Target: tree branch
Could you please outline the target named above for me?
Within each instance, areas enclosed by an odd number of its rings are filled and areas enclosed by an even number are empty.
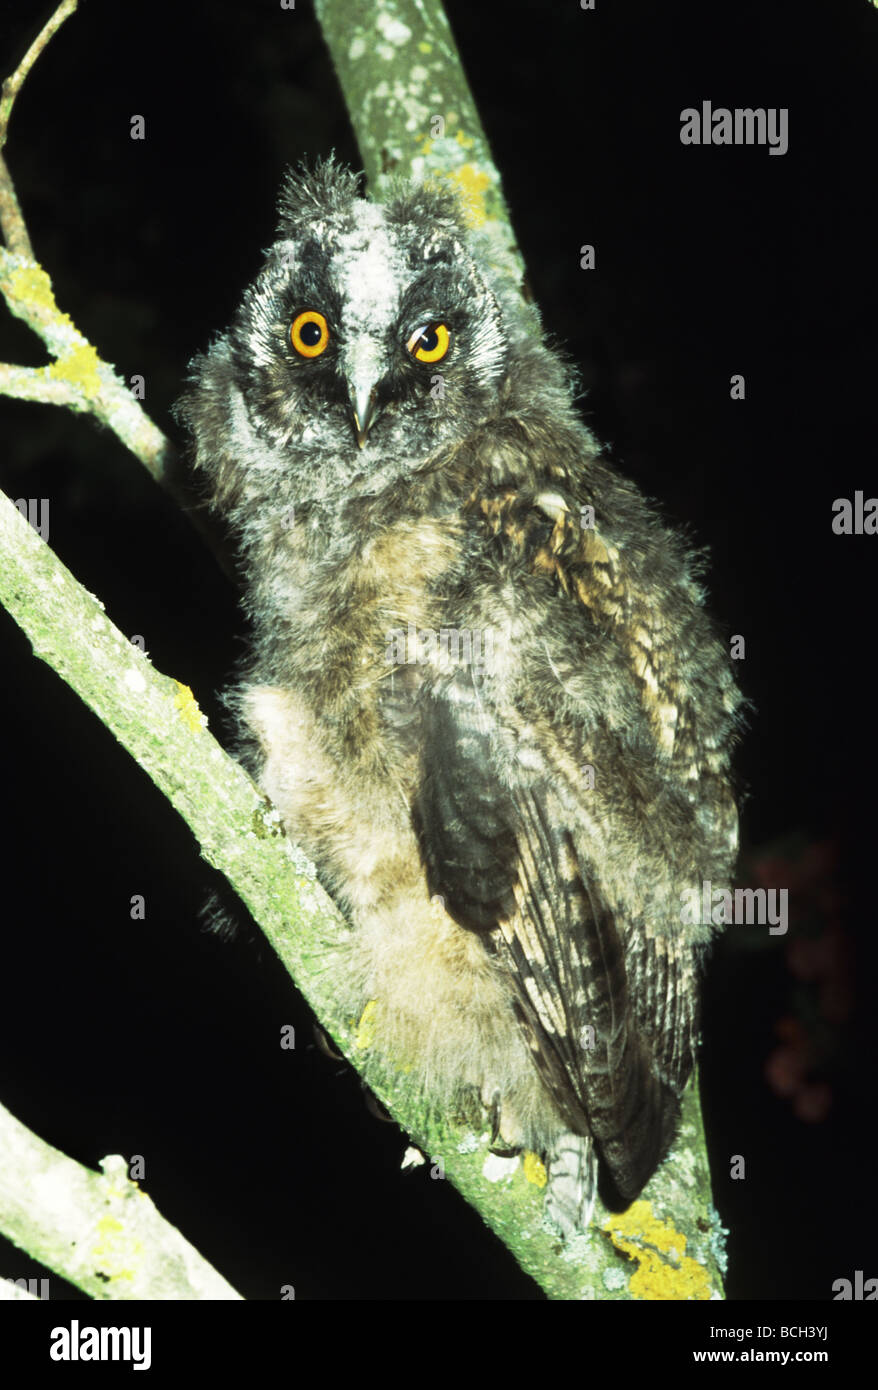
[[[89,413],[114,433],[179,505],[228,575],[234,578],[234,568],[224,537],[194,491],[175,447],[144,411],[135,395],[56,304],[49,274],[37,263],[9,168],[2,153],[13,103],[35,60],[65,19],[76,10],[78,0],[63,0],[11,76],[4,81],[0,101],[0,227],[6,247],[0,247],[0,289],[11,313],[25,322],[42,340],[56,361],[36,370],[7,364],[0,366],[0,393],[21,399],[66,406],[78,413]]]
[[[42,369],[6,368],[19,375],[6,382],[19,388],[10,393],[22,396],[25,371],[29,380],[27,399],[58,402],[58,382],[64,387],[64,402],[76,411],[90,413],[115,433],[122,443],[143,462],[156,481],[168,486],[175,452],[167,437],[154,425],[125,384],[56,304],[50,278],[43,268],[35,262],[0,247],[0,289],[12,314],[25,322],[40,337],[56,360]],[[5,165],[0,168],[0,188],[12,188]]]
[[[480,232],[492,264],[525,292],[525,268],[514,233],[501,182],[444,10],[439,0],[375,0],[367,6],[353,7],[345,0],[314,0],[314,7],[338,77],[373,196],[384,197],[394,177],[419,182],[435,179],[451,182],[463,197],[473,228]]]
[[[32,66],[59,27],[77,8],[78,0],[62,0],[24,56],[15,72],[4,81],[0,93],[0,152],[6,141],[9,121],[15,100]]]
[[[118,1154],[101,1160],[102,1174],[89,1170],[41,1140],[0,1105],[0,1215],[4,1236],[49,1268],[96,1299],[141,1300],[240,1300],[240,1296],[157,1210],[149,1197],[128,1177],[127,1161]],[[4,1281],[0,1296],[12,1297],[10,1285]]]

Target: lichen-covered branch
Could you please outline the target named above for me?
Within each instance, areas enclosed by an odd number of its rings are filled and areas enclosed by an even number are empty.
[[[8,394],[57,404],[60,385],[64,403],[77,412],[91,413],[111,430],[136,455],[157,481],[165,483],[174,453],[171,443],[146,415],[136,398],[55,302],[51,281],[45,270],[34,261],[0,247],[0,289],[11,313],[25,322],[42,340],[56,360],[44,367],[35,369],[6,367],[6,378],[0,378],[0,389],[11,388]]]
[[[11,313],[26,323],[42,340],[54,360],[41,368],[27,368],[11,364],[0,364],[0,393],[19,399],[64,406],[76,412],[92,414],[102,425],[107,426],[176,500],[226,571],[231,569],[225,546],[215,525],[202,510],[182,468],[177,451],[164,433],[150,420],[133,391],[101,357],[55,301],[50,276],[37,261],[6,159],[0,152],[0,228],[5,245],[0,248],[0,290]],[[14,100],[34,62],[63,21],[77,8],[77,0],[63,0],[30,48],[13,75],[4,81],[0,101],[0,151],[5,141],[8,122]]]
[[[16,399],[37,401],[60,405],[65,405],[74,410],[81,409],[79,393],[72,384],[61,379],[46,378],[42,369],[26,368],[0,362],[0,393]]]
[[[96,1299],[141,1300],[240,1300],[240,1296],[157,1210],[150,1198],[129,1178],[125,1159],[117,1155],[101,1160],[102,1173],[93,1172],[42,1141],[0,1105],[0,1229],[11,1242]]]
[[[368,5],[352,6],[345,0],[315,0],[315,10],[333,60],[373,196],[384,196],[392,179],[450,181],[463,196],[473,227],[480,231],[494,265],[523,289],[524,267],[502,190],[502,186],[441,0],[376,0]]]

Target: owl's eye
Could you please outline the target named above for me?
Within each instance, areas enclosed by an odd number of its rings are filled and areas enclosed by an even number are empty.
[[[329,342],[329,331],[326,319],[319,311],[307,310],[298,314],[291,325],[290,334],[292,345],[299,354],[306,358],[315,358],[324,352]]]
[[[434,363],[443,359],[448,351],[450,343],[450,333],[446,325],[440,322],[421,326],[412,334],[407,344],[407,349],[417,361],[427,363]]]

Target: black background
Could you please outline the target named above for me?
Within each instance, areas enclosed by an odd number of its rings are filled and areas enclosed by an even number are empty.
[[[756,708],[740,754],[745,865],[779,844],[836,846],[830,885],[848,961],[845,1010],[822,1029],[816,1076],[833,1092],[829,1115],[809,1124],[765,1080],[779,1017],[815,1013],[814,992],[793,979],[783,938],[757,952],[724,940],[707,983],[702,1086],[718,1208],[730,1230],[729,1298],[829,1299],[835,1278],[878,1275],[869,1211],[874,1040],[868,998],[874,971],[874,537],[833,534],[833,499],[874,493],[874,147],[878,12],[864,0],[703,5],[600,0],[593,14],[573,1],[445,5],[494,152],[544,324],[577,362],[588,394],[581,408],[619,466],[711,552],[710,602],[727,630],[747,639],[739,680]],[[280,965],[247,927],[230,943],[204,931],[198,912],[214,882],[189,831],[127,755],[0,614],[4,811],[0,1007],[1,1100],[42,1137],[92,1168],[105,1153],[146,1156],[146,1191],[247,1299],[275,1299],[291,1283],[299,1299],[510,1299],[542,1296],[449,1185],[398,1171],[405,1140],[366,1110],[355,1075],[311,1046],[309,1018]],[[52,276],[59,305],[123,376],[144,375],[148,413],[177,439],[169,413],[191,356],[225,325],[273,237],[275,193],[287,164],[334,149],[358,166],[356,147],[317,23],[304,1],[291,13],[275,3],[86,0],[38,61],[14,110],[6,152],[38,257]],[[52,547],[126,634],[142,633],[155,666],[191,686],[215,733],[230,737],[218,695],[243,647],[236,593],[173,505],[110,434],[57,408],[0,399],[0,484],[9,495],[50,498]],[[680,110],[709,98],[714,105],[788,107],[790,150],[681,146]],[[52,6],[34,3],[0,19],[0,73],[10,73]],[[7,314],[0,322],[0,360],[38,366],[45,360],[40,342]],[[0,1277],[40,1272],[0,1240]],[[297,1026],[296,1052],[279,1051],[281,1024]],[[730,1154],[746,1157],[746,1181],[728,1180]],[[730,401],[729,376],[745,374],[746,402]],[[579,270],[579,247],[596,245],[597,270]],[[146,921],[129,920],[129,899],[146,895]],[[128,138],[132,114],[146,116],[146,141]],[[53,1296],[82,1297],[53,1278]]]

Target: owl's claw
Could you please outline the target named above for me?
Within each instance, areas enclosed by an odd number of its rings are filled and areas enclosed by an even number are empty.
[[[501,1112],[500,1095],[499,1091],[495,1089],[492,1095],[490,1105],[491,1127],[491,1139],[489,1147],[493,1149],[500,1134]]]
[[[491,1139],[488,1147],[490,1152],[496,1156],[507,1158],[515,1157],[521,1152],[520,1147],[510,1147],[506,1145],[498,1146],[497,1142],[501,1134],[502,1110],[500,1092],[495,1089],[492,1094],[489,1108],[491,1121]]]
[[[361,1081],[361,1090],[366,1108],[373,1117],[384,1123],[396,1123],[393,1117],[386,1109],[366,1084]]]

